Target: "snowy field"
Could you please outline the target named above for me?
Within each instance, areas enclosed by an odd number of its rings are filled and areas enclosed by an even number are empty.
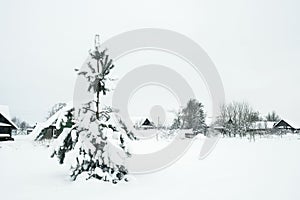
[[[20,200],[55,199],[144,199],[231,199],[242,200],[247,199],[264,200],[289,199],[300,200],[300,136],[286,136],[282,138],[257,138],[256,142],[250,142],[246,139],[232,138],[222,138],[212,153],[205,160],[197,160],[203,142],[203,138],[196,139],[189,151],[177,162],[170,167],[156,173],[141,175],[134,175],[129,183],[122,183],[115,185],[94,180],[87,181],[81,180],[70,182],[68,175],[68,167],[60,164],[54,159],[50,158],[51,151],[44,146],[32,142],[25,136],[16,136],[14,142],[0,142],[0,199]]]

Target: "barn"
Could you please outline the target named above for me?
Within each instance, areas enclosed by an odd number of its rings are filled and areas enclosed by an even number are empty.
[[[12,132],[15,130],[17,130],[17,126],[12,121],[10,117],[9,111],[9,107],[8,106],[0,105],[0,141],[13,140],[12,136]]]

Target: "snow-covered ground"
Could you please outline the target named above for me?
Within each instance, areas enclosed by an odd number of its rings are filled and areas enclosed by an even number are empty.
[[[114,185],[95,180],[70,182],[68,175],[68,166],[61,165],[54,159],[50,158],[50,149],[42,145],[31,142],[26,136],[16,136],[14,142],[0,142],[0,199],[26,199],[30,200],[41,199],[141,199],[229,199],[245,200],[276,199],[300,199],[300,136],[292,136],[280,138],[268,138],[258,139],[254,143],[246,139],[232,138],[221,138],[213,152],[205,160],[197,160],[204,138],[197,138],[187,153],[175,164],[161,171],[152,174],[134,175],[130,182]]]

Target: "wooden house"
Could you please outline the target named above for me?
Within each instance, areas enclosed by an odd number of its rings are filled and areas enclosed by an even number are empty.
[[[73,106],[72,101],[65,106],[59,110],[57,112],[44,122],[37,123],[37,124],[30,134],[30,135],[33,140],[37,140],[54,139],[58,137],[61,133],[64,127],[65,128],[70,128],[72,127],[74,123],[72,122],[74,109]]]
[[[12,136],[12,132],[13,130],[17,130],[18,127],[12,121],[9,114],[9,110],[8,106],[0,106],[0,141],[11,140],[13,140]]]
[[[291,125],[287,122],[285,120],[281,120],[274,125],[274,129],[281,130],[289,130],[293,132],[297,131],[299,128],[300,127],[296,127]]]
[[[140,128],[143,129],[154,129],[155,127],[154,123],[152,122],[147,118],[146,118],[144,122],[142,124]]]

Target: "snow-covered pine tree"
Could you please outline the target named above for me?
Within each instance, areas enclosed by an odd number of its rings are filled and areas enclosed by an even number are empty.
[[[88,71],[79,71],[78,75],[84,77],[89,84],[87,90],[93,94],[96,97],[81,105],[80,109],[76,110],[76,115],[75,123],[72,128],[65,131],[66,134],[61,134],[58,140],[58,144],[54,151],[54,155],[58,156],[60,163],[63,163],[66,153],[69,152],[73,154],[74,162],[71,167],[71,176],[73,180],[76,180],[79,175],[83,175],[86,179],[95,178],[105,181],[109,181],[116,183],[123,179],[127,181],[126,176],[128,172],[124,165],[124,159],[130,155],[126,144],[129,139],[135,139],[132,133],[127,129],[125,125],[120,119],[116,120],[113,119],[113,108],[102,106],[100,104],[100,97],[105,95],[109,90],[106,85],[110,71],[114,66],[112,61],[107,53],[107,50],[100,50],[99,46],[95,45],[95,49],[89,53],[90,57],[93,62],[88,62],[87,67]],[[117,122],[119,126],[115,126]]]
[[[60,164],[63,164],[65,157],[66,153],[74,148],[75,143],[76,144],[78,137],[76,133],[76,127],[74,116],[74,108],[72,108],[65,113],[64,118],[60,119],[58,119],[60,123],[59,122],[59,126],[57,126],[59,132],[60,132],[59,136],[55,141],[53,146],[56,147],[53,151],[53,153],[51,157],[57,156]]]

